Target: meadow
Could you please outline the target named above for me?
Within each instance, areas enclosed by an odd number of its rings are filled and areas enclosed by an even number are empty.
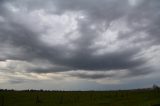
[[[45,91],[41,90],[39,91],[31,90],[21,91],[5,90],[1,90],[0,93],[0,106],[160,106],[160,89],[139,89],[135,90],[128,90],[108,91]]]

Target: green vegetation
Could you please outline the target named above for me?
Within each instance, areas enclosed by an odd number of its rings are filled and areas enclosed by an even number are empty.
[[[1,90],[0,93],[0,106],[155,106],[160,106],[156,104],[160,104],[160,89],[154,88],[156,89],[146,89],[136,90],[116,91],[41,91],[15,91]]]

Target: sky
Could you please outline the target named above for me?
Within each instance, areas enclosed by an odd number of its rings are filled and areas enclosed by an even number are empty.
[[[58,90],[105,90],[128,89],[150,87],[154,84],[160,84],[160,6],[160,0],[0,0],[0,88],[15,89],[19,90],[24,89],[35,89]]]

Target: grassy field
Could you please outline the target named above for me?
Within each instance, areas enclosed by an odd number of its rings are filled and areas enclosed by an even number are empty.
[[[158,89],[142,89],[144,90],[140,90],[120,91],[42,91],[0,91],[0,106],[155,106],[160,106],[160,105],[157,104],[160,104],[160,90]]]

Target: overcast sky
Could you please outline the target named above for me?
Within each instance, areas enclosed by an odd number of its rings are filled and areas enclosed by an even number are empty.
[[[88,90],[123,89],[128,89],[145,87],[149,87],[155,84],[160,84],[160,6],[160,0],[0,0],[0,88],[17,89],[40,89],[73,90]]]

